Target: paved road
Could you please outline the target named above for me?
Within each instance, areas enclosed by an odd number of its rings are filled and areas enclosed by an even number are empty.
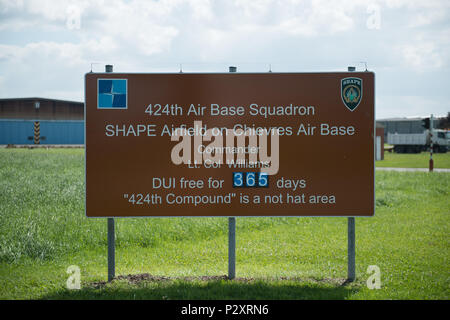
[[[427,172],[430,170],[427,168],[401,168],[383,167],[376,167],[376,170],[385,171],[389,171],[408,172]],[[450,174],[450,169],[442,169],[434,168],[433,171],[438,172],[449,172]]]

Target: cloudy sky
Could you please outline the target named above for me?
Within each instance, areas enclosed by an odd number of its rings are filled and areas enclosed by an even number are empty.
[[[94,71],[103,72],[105,64],[113,64],[115,72],[178,72],[181,64],[184,72],[226,72],[229,65],[236,65],[241,72],[267,72],[270,66],[273,72],[344,71],[350,64],[365,71],[365,61],[369,70],[376,72],[376,118],[403,116],[445,115],[450,109],[450,0],[424,0],[341,0],[318,1],[286,0],[99,0],[95,1],[33,0],[0,0],[0,98],[35,96],[83,101],[83,75],[93,67]]]

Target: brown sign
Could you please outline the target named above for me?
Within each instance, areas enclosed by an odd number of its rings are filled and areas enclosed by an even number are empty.
[[[183,216],[372,216],[374,212],[374,74],[370,72],[344,72],[340,73],[289,73],[147,74],[87,73],[85,79],[86,214],[91,217]]]

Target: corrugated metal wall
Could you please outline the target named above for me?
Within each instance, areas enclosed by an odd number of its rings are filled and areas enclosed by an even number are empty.
[[[0,120],[0,144],[33,144],[34,130],[34,122],[32,121]],[[31,140],[28,138],[31,137]]]
[[[77,102],[51,99],[41,98],[13,98],[9,99],[0,99],[0,119],[31,120],[47,120],[70,121],[76,120],[81,121],[84,119],[84,104],[81,102]],[[36,108],[37,104],[40,107]]]
[[[403,133],[401,134],[408,133],[421,133],[425,130],[422,126],[422,122],[419,118],[418,120],[401,120],[397,121],[393,120],[385,121],[381,120],[376,122],[384,126],[384,132],[385,140],[387,140],[387,133]]]
[[[84,144],[84,121],[60,121],[40,120],[40,144]],[[34,144],[34,120],[10,120],[0,119],[0,144]]]

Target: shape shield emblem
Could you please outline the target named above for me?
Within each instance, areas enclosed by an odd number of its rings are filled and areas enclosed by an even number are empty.
[[[362,100],[363,90],[363,83],[362,79],[354,77],[349,77],[341,79],[341,97],[344,104],[350,111],[354,111],[358,106]]]

